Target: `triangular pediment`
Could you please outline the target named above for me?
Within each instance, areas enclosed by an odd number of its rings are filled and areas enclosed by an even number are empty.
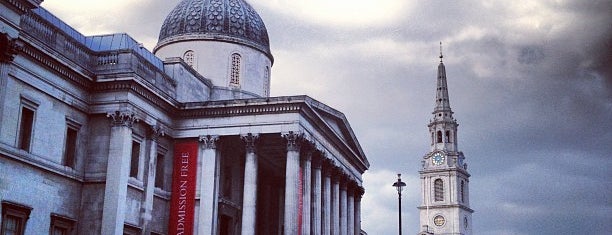
[[[332,131],[337,137],[349,146],[361,159],[369,168],[369,163],[366,158],[364,153],[347,119],[344,114],[328,106],[309,97],[307,97],[306,102],[319,119],[323,121]]]

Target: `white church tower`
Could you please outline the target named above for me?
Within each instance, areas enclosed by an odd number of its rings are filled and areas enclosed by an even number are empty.
[[[420,222],[421,230],[418,235],[442,234],[447,235],[472,235],[472,229],[471,216],[474,211],[469,206],[469,175],[463,153],[458,150],[457,128],[458,124],[453,117],[453,113],[450,107],[445,67],[442,60],[442,48],[440,48],[440,62],[438,69],[437,84],[435,106],[433,113],[433,117],[428,125],[431,138],[431,150],[423,158],[420,172],[422,204],[418,207],[420,214]]]

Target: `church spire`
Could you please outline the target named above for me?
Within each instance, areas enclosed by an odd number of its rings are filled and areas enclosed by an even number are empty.
[[[435,100],[435,107],[432,113],[433,117],[428,125],[433,134],[432,134],[435,138],[432,142],[432,151],[437,150],[454,151],[457,149],[456,132],[456,128],[458,125],[456,121],[453,117],[453,113],[450,106],[445,66],[443,63],[442,43],[440,41],[440,62],[438,66],[437,80]]]
[[[442,48],[442,44],[440,41],[440,63],[438,66],[437,87],[436,94],[436,106],[434,110],[434,114],[437,114],[439,112],[445,112],[448,116],[446,117],[451,117],[452,112],[450,107],[448,91],[447,87],[447,83],[445,67],[442,60],[443,59]]]

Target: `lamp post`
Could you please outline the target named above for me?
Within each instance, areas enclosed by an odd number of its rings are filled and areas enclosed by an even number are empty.
[[[398,194],[398,203],[399,207],[398,211],[399,219],[398,223],[399,227],[399,235],[403,234],[402,233],[401,214],[401,193],[403,189],[406,185],[405,183],[401,181],[401,174],[397,174],[398,177],[397,182],[396,181],[393,185],[393,187],[396,187]]]

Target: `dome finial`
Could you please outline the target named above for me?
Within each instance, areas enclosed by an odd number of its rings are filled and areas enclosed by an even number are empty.
[[[440,56],[439,56],[441,64],[443,61],[442,62],[443,57],[442,48],[442,43],[440,40]]]

